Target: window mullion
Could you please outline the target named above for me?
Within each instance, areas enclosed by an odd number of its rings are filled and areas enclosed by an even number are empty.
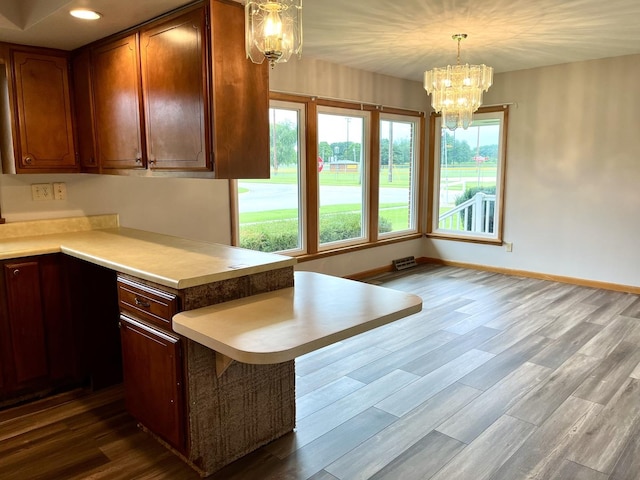
[[[306,122],[307,127],[306,132],[306,170],[307,188],[306,193],[307,197],[306,212],[307,217],[306,228],[307,253],[312,254],[319,252],[319,196],[318,159],[318,138],[317,129],[318,121],[317,102],[311,101],[307,104],[306,115],[307,115]]]
[[[378,111],[372,111],[371,116],[369,147],[370,154],[368,160],[368,170],[369,178],[368,219],[369,238],[371,242],[376,242],[378,238],[379,204],[380,154],[380,115]]]

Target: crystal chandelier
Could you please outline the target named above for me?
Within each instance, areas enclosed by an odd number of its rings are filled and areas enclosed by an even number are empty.
[[[453,130],[459,127],[466,129],[471,124],[473,113],[482,105],[482,94],[492,85],[493,75],[493,68],[485,65],[460,65],[460,42],[467,37],[467,34],[455,34],[451,37],[458,42],[457,59],[457,65],[433,69],[425,72],[424,79],[424,88],[431,97],[431,104],[436,113],[442,112],[444,124],[448,129]]]
[[[255,63],[261,64],[266,57],[273,69],[276,63],[285,62],[294,54],[301,56],[302,48],[302,0],[250,0],[245,3],[245,41],[246,55]]]

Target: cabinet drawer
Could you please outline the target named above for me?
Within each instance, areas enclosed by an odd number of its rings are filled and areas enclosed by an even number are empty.
[[[171,324],[172,318],[178,311],[178,299],[176,295],[138,283],[122,277],[118,277],[118,290],[119,306],[121,312],[128,312],[135,317],[172,331]]]

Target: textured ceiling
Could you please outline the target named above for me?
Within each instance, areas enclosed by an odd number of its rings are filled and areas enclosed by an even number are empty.
[[[424,70],[456,62],[456,43],[450,38],[453,33],[467,33],[470,37],[462,43],[462,62],[485,63],[500,72],[599,58],[640,53],[640,0],[442,0],[303,0],[304,55],[367,70],[420,81]],[[72,49],[190,2],[184,0],[0,0],[0,40]],[[89,6],[103,13],[104,17],[99,22],[83,23],[68,16],[68,10],[78,6]]]

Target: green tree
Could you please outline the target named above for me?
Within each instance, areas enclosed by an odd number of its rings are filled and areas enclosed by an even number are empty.
[[[270,162],[276,173],[279,165],[297,165],[298,159],[297,149],[298,137],[296,125],[289,121],[284,121],[275,124],[275,135],[272,129],[272,135],[270,153]],[[273,129],[273,123],[270,128]],[[275,145],[274,142],[274,135],[275,137]]]
[[[466,141],[457,140],[454,136],[448,132],[445,132],[445,136],[443,140],[443,149],[441,153],[441,163],[445,165],[445,147],[446,149],[446,163],[450,166],[456,165],[461,165],[472,161],[474,153]]]
[[[411,159],[411,141],[405,138],[405,139],[394,140],[393,147],[393,157],[392,159],[393,165],[406,165],[410,163]],[[388,167],[389,155],[389,139],[381,139],[380,146],[380,164]]]
[[[343,159],[349,161],[360,162],[361,158],[360,156],[361,152],[361,145],[358,143],[348,142],[344,142],[347,144],[345,149],[343,152]]]
[[[482,156],[486,157],[491,161],[497,161],[498,157],[498,145],[481,145],[479,149],[479,153],[481,157]]]
[[[318,155],[322,158],[324,162],[329,162],[333,159],[334,153],[334,151],[332,147],[328,142],[324,141],[323,141],[319,143],[318,148]]]

